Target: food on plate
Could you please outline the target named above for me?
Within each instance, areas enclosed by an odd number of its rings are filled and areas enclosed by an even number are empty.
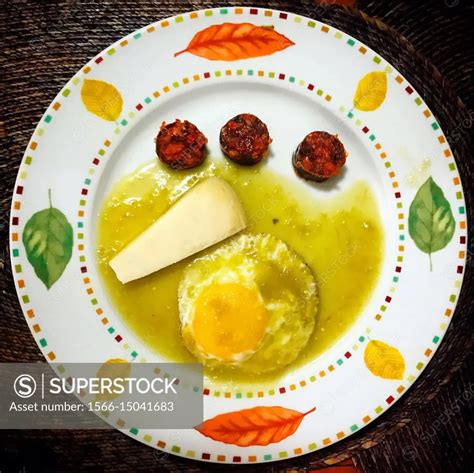
[[[222,179],[215,177],[209,177],[196,185],[187,192],[165,213],[112,259],[109,264],[121,282],[125,283],[141,278],[170,265],[219,242],[235,234],[246,227],[246,217],[240,201],[231,186]]]
[[[208,141],[202,132],[193,124],[186,120],[182,121],[178,119],[172,123],[166,124],[164,121],[156,138],[156,152],[160,160],[175,170],[180,170],[193,168],[202,164],[206,156],[206,145]]]
[[[245,165],[253,165],[258,163],[267,156],[269,146],[272,141],[269,134],[266,124],[253,114],[245,113],[236,116],[227,122],[222,128],[220,132],[220,143],[223,151],[230,159],[238,164]]]
[[[306,345],[294,361],[287,365],[257,375],[249,369],[252,358],[246,360],[244,366],[238,363],[205,365],[206,384],[220,390],[225,383],[231,390],[254,384],[270,386],[286,375],[312,361],[326,351],[344,335],[364,309],[377,282],[384,257],[384,234],[377,199],[366,181],[358,181],[350,184],[336,193],[315,197],[311,190],[266,166],[259,167],[239,166],[224,159],[207,159],[201,167],[189,170],[174,171],[158,160],[146,163],[117,181],[102,203],[97,224],[97,253],[99,274],[111,303],[124,323],[143,345],[161,359],[177,362],[196,362],[196,356],[188,350],[183,342],[178,304],[178,289],[189,264],[207,256],[234,239],[224,241],[176,263],[127,284],[122,284],[108,263],[170,208],[186,193],[208,177],[215,176],[225,180],[235,191],[247,217],[248,225],[243,234],[270,234],[283,241],[304,259],[314,276],[318,287],[319,304],[314,329]]]
[[[337,135],[333,135],[324,131],[313,131],[306,136],[298,146],[293,156],[293,166],[297,174],[305,179],[322,182],[332,177],[338,176],[346,161],[347,153],[342,143],[339,139]]]
[[[211,367],[222,365],[238,366],[243,371],[254,373],[264,373],[278,369],[294,361],[306,345],[313,332],[318,304],[317,288],[313,273],[301,257],[283,241],[269,234],[241,234],[231,239],[205,256],[198,258],[184,269],[178,292],[179,310],[184,343],[199,361]]]

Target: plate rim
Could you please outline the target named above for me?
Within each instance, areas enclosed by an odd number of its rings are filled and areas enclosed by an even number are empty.
[[[150,27],[155,26],[164,22],[196,12],[196,13],[200,13],[212,10],[220,10],[223,8],[216,7],[211,9],[206,9],[196,10],[193,12],[186,12],[181,15],[175,15],[166,19],[157,21],[138,29],[131,33],[125,36],[103,50],[95,56],[84,66],[66,83],[47,108],[36,126],[32,136],[29,141],[21,162],[20,168],[14,187],[14,193],[10,213],[10,230],[9,234],[10,240],[10,259],[12,268],[12,272],[14,280],[17,284],[19,279],[15,270],[14,261],[15,256],[13,253],[12,247],[16,242],[13,237],[14,233],[12,229],[14,226],[14,214],[17,209],[14,209],[15,197],[18,194],[22,194],[18,190],[21,181],[20,177],[21,169],[24,165],[25,159],[27,157],[28,151],[31,147],[34,142],[33,138],[36,135],[41,123],[45,120],[51,107],[63,93],[67,88],[74,85],[74,79],[82,73],[84,69],[93,65],[102,62],[103,58],[100,61],[101,56],[106,54],[107,50],[118,46],[123,41],[128,38],[133,38],[140,32],[147,31]],[[352,36],[330,25],[327,25],[322,21],[309,18],[311,17],[299,15],[295,13],[259,7],[254,8],[249,6],[237,7],[229,7],[229,9],[235,8],[252,9],[259,11],[268,10],[279,13],[283,13],[289,16],[296,17],[296,16],[313,21],[317,24],[325,25],[330,29],[340,32],[344,36],[351,38],[353,38]],[[24,315],[31,332],[41,351],[46,358],[48,356],[46,352],[40,344],[38,339],[33,332],[32,328],[28,322],[27,313],[24,306],[24,302],[20,294],[19,285],[15,284],[15,288],[22,308],[23,315]],[[377,56],[383,57],[371,48],[367,47],[367,50],[372,52]],[[406,79],[404,80],[408,85],[420,97],[421,97]],[[354,38],[356,42],[366,45],[366,44],[356,38]],[[404,77],[398,70],[394,68],[403,79]],[[462,283],[457,293],[458,297],[462,286],[462,285]],[[452,158],[454,162],[457,170],[457,162]],[[465,201],[463,196],[462,202],[465,207]],[[446,143],[447,148],[450,150],[450,145]],[[462,279],[464,278],[465,272],[462,272]],[[275,458],[274,461],[282,460],[279,458]],[[440,131],[444,137],[444,134],[440,127]],[[416,380],[421,372],[421,370],[415,379]],[[456,308],[459,297],[456,300]],[[463,191],[462,183],[461,185],[461,191]],[[391,62],[384,60],[389,64]],[[426,109],[430,110],[428,105]],[[171,453],[176,454],[176,452],[168,452]],[[300,455],[291,455],[295,457]],[[451,322],[452,318],[448,321]],[[463,261],[464,266],[465,261]],[[336,442],[331,442],[332,444]]]

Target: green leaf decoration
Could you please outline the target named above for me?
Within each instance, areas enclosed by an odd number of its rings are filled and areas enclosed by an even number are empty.
[[[409,226],[409,233],[418,248],[429,255],[430,261],[430,272],[432,269],[432,265],[431,254],[442,249],[451,241],[455,230],[455,221],[451,209],[451,207],[442,190],[430,176],[427,180],[420,188],[410,206],[408,222]]]
[[[49,189],[49,199],[50,205],[47,209],[37,212],[29,219],[24,228],[22,236],[23,244],[25,248],[28,260],[33,267],[36,274],[49,290],[52,286],[60,277],[63,273],[72,255],[73,241],[73,231],[72,227],[62,212],[52,206],[51,199],[51,192]]]

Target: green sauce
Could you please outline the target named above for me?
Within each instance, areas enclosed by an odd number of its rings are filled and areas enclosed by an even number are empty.
[[[313,335],[297,360],[287,368],[259,378],[257,383],[272,382],[296,366],[304,365],[328,349],[345,333],[361,312],[377,282],[383,257],[384,239],[377,205],[369,186],[363,181],[356,182],[351,188],[323,201],[317,200],[306,188],[270,170],[265,165],[246,168],[221,160],[208,160],[207,164],[191,171],[170,171],[159,163],[147,164],[117,183],[105,201],[98,220],[98,265],[105,286],[118,312],[129,326],[148,347],[166,359],[177,362],[191,362],[195,360],[181,341],[177,299],[177,290],[182,271],[194,256],[139,280],[122,286],[108,265],[110,259],[168,209],[173,202],[199,179],[211,175],[222,177],[230,183],[240,198],[249,221],[248,231],[270,233],[283,240],[304,258],[312,270],[318,283],[320,303]],[[245,384],[255,382],[255,377],[233,370],[223,370],[206,373],[216,383]]]

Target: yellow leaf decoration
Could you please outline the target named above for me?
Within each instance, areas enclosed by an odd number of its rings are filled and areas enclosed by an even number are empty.
[[[97,378],[107,378],[113,380],[117,378],[126,378],[130,376],[131,368],[130,363],[123,359],[118,358],[114,358],[108,360],[100,366],[96,374]],[[118,397],[119,393],[114,392],[103,392],[95,395],[96,401],[109,401],[114,399]],[[112,391],[115,389],[112,386]]]
[[[121,115],[123,104],[123,100],[121,94],[113,85],[103,81],[86,79],[83,84],[81,91],[81,98],[87,110],[100,118],[109,121],[114,121]]]
[[[398,349],[383,342],[378,340],[372,340],[367,344],[364,355],[364,360],[367,367],[374,375],[387,379],[403,379],[405,368],[405,362],[402,355]]]
[[[355,108],[361,111],[373,111],[380,107],[386,98],[387,90],[387,76],[385,72],[372,72],[367,74],[360,80],[353,100]]]

